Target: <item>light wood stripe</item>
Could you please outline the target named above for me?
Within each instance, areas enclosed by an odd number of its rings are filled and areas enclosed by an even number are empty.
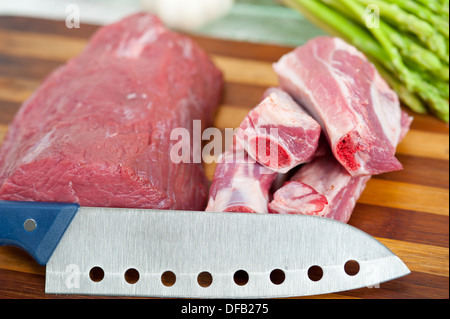
[[[87,39],[71,38],[55,35],[44,34],[29,32],[24,32],[9,30],[8,31],[0,30],[0,43],[2,43],[2,53],[14,56],[25,57],[32,57],[49,60],[64,62],[73,57],[79,55],[86,45],[88,41]]]
[[[397,152],[401,154],[437,159],[449,160],[449,135],[442,134],[415,130],[410,130],[402,142],[398,145]]]
[[[45,273],[45,266],[41,266],[34,261],[29,254],[25,252],[16,247],[6,246],[0,246],[0,269],[4,269],[23,272],[26,273],[44,275]],[[29,262],[24,262],[25,259]]]
[[[366,188],[358,202],[365,204],[395,208],[435,214],[449,216],[449,191],[445,189],[406,183],[390,181],[372,178],[368,183]]]
[[[9,78],[0,76],[0,99],[5,101],[17,103],[22,103],[31,96],[32,93],[36,90],[40,83],[37,81],[25,79],[24,78],[12,77]]]
[[[214,124],[214,126],[220,129],[231,128],[235,128],[239,127],[242,121],[248,114],[251,108],[247,108],[239,107],[228,105],[223,105],[218,108],[216,115],[216,118]]]
[[[429,245],[413,243],[384,238],[375,238],[387,247],[403,261],[408,267],[412,271],[425,273],[449,277],[449,249],[447,248]]]
[[[278,84],[278,79],[272,68],[272,63],[259,61],[249,60],[213,55],[212,59],[219,69],[221,69],[224,73],[224,77],[226,81],[236,83],[258,85],[266,87],[277,86]]]
[[[0,123],[0,147],[5,137],[8,130],[8,126],[4,125],[1,125]]]

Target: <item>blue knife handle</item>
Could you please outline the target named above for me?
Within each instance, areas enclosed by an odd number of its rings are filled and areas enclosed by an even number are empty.
[[[7,245],[20,247],[29,253],[39,264],[44,265],[47,263],[63,235],[79,208],[79,204],[35,202],[0,201],[0,245]]]

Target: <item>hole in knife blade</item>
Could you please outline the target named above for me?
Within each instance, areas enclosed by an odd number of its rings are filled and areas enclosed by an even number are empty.
[[[321,280],[323,276],[323,270],[320,266],[314,265],[315,266],[311,266],[308,270],[308,278],[311,280],[316,282],[317,281]]]
[[[165,287],[166,286],[169,287],[174,285],[176,281],[176,276],[173,272],[169,271],[167,271],[163,273],[161,277],[161,281]]]
[[[236,271],[233,278],[235,283],[240,286],[243,286],[247,284],[249,280],[249,276],[248,273],[244,270],[239,270],[237,271]]]
[[[197,280],[198,284],[202,287],[209,287],[212,283],[212,275],[208,272],[203,272],[198,275]]]
[[[134,284],[138,282],[140,276],[139,272],[135,269],[133,268],[131,268],[126,271],[124,276],[127,283],[132,284]]]
[[[344,269],[347,275],[352,276],[354,276],[358,274],[360,269],[360,266],[358,262],[354,260],[350,260],[346,262],[344,266]]]
[[[90,270],[89,275],[90,279],[95,282],[99,282],[103,280],[105,273],[104,275],[104,271],[101,267],[95,266],[97,267],[94,267]]]
[[[270,279],[273,284],[279,285],[283,283],[285,279],[285,272],[280,269],[274,269],[270,274]]]

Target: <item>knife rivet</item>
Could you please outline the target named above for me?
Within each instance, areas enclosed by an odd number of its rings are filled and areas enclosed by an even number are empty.
[[[24,223],[24,229],[29,232],[31,232],[35,230],[37,226],[37,224],[35,220],[33,219],[27,219]]]

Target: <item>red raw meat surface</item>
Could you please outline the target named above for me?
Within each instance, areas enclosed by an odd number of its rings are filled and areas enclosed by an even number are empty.
[[[396,147],[401,137],[403,120],[410,121],[401,110],[399,99],[395,92],[391,90],[374,66],[360,51],[338,38],[326,37],[317,37],[304,45],[287,54],[274,64],[274,68],[280,80],[280,87],[285,90],[320,123],[334,155],[352,176],[376,175],[402,169],[402,165],[395,157]]]
[[[179,141],[170,141],[171,129],[182,127],[191,131],[194,120],[201,120],[204,125],[210,125],[215,110],[219,103],[223,81],[222,73],[213,64],[207,55],[189,38],[167,30],[154,15],[139,13],[116,23],[102,28],[93,36],[84,52],[48,76],[38,89],[23,105],[11,124],[8,134],[0,151],[0,200],[76,202],[84,206],[96,206],[165,209],[203,210],[206,205],[208,184],[201,164],[186,163],[174,164],[170,158],[171,147]]]

